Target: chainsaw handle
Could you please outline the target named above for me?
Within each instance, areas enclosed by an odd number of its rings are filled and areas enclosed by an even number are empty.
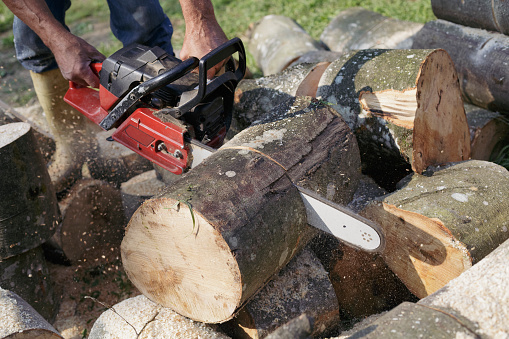
[[[92,62],[90,65],[90,67],[94,74],[98,76],[99,78],[99,72],[101,71],[102,67],[102,63],[100,62]],[[69,81],[69,89],[72,89],[83,88],[84,86],[78,84],[72,81]]]

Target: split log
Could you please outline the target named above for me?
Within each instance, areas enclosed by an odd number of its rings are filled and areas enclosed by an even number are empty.
[[[147,172],[146,172],[139,175],[122,184],[121,189],[122,203],[126,220],[130,219],[136,210],[144,201],[149,199],[155,195],[161,193],[166,186],[166,184],[157,178],[156,170],[152,170]]]
[[[471,140],[471,158],[478,160],[487,160],[492,161],[500,152],[505,146],[509,145],[509,118],[497,112],[494,112],[465,103],[465,110],[469,127]]]
[[[0,338],[4,339],[8,338],[15,339],[31,338],[48,339],[54,339],[63,338],[53,327],[24,300],[15,293],[5,289],[0,288]]]
[[[349,52],[329,65],[320,80],[317,98],[327,102],[341,114],[357,137],[363,163],[363,172],[374,178],[384,188],[392,190],[394,184],[408,174],[409,169],[421,174],[428,166],[469,159],[470,155],[469,132],[456,73],[451,59],[444,50],[363,50]]]
[[[234,338],[263,338],[288,322],[304,313],[313,320],[313,325],[309,332],[312,337],[325,337],[337,332],[340,320],[338,302],[333,287],[323,266],[313,252],[306,247],[273,279],[245,305],[236,317],[222,326],[227,334],[229,334]]]
[[[264,76],[277,73],[282,71],[295,60],[307,52],[326,49],[319,42],[315,40],[293,19],[279,15],[269,15],[264,17],[256,23],[250,34],[248,48],[258,65],[262,71]]]
[[[386,238],[386,248],[383,254],[386,263],[415,296],[423,298],[439,289],[483,258],[509,237],[507,212],[509,208],[507,196],[509,189],[509,172],[504,168],[491,162],[473,160],[458,163],[423,175],[413,174],[408,183],[399,190],[382,198],[379,203],[372,204],[362,211],[362,215],[378,223],[384,230]]]
[[[179,315],[170,309],[161,306],[151,301],[144,296],[140,295],[135,297],[124,300],[102,314],[95,322],[88,337],[90,339],[110,339],[121,338],[125,339],[164,338],[182,339],[193,338],[228,339],[228,337],[217,330],[214,326],[196,322]]]
[[[423,24],[386,17],[378,13],[359,7],[353,7],[339,13],[328,25],[321,34],[320,39],[328,46],[331,51],[342,52],[344,53],[352,50],[369,49],[410,49],[412,45],[414,35],[422,28]]]
[[[297,183],[339,203],[350,201],[358,182],[360,161],[355,138],[342,119],[331,109],[310,98],[300,97],[278,107],[272,114],[272,122],[253,126],[241,132],[198,166],[184,175],[161,195],[144,203],[134,214],[127,227],[121,250],[124,267],[131,281],[147,297],[192,319],[210,323],[228,321],[258,291],[317,233],[307,225],[304,205],[293,183]]]
[[[49,322],[51,322],[55,319],[59,306],[59,300],[55,292],[44,255],[40,246],[18,255],[5,259],[0,259],[0,287],[7,289],[17,294],[33,307],[41,316]]]
[[[487,30],[494,31],[509,35],[509,2],[502,0],[481,0],[475,1],[453,0],[432,0],[431,3],[433,12],[437,18],[452,22],[458,24],[475,28],[479,28]]]
[[[457,70],[463,95],[466,102],[494,111],[509,112],[509,80],[509,69],[508,65],[509,55],[509,37],[501,34],[463,26],[442,20],[437,20],[426,23],[421,31],[415,36],[413,48],[443,48],[449,53]]]
[[[82,179],[74,185],[64,199],[60,202],[63,218],[52,240],[63,252],[64,256],[73,263],[84,260],[97,258],[97,251],[106,248],[119,246],[124,232],[125,221],[120,190],[110,184],[103,181],[91,179]]]
[[[54,234],[59,214],[56,195],[47,170],[45,162],[39,150],[30,125],[24,122],[19,122],[0,126],[0,171],[2,179],[0,183],[0,258],[7,258],[25,252],[38,246],[50,238]]]
[[[416,304],[404,303],[376,320],[358,327],[356,333],[351,333],[352,337],[369,339],[373,338],[415,338],[419,337],[436,338],[489,338],[506,337],[509,332],[509,325],[507,321],[509,300],[506,281],[509,277],[509,267],[506,262],[509,255],[509,240],[505,242],[474,266],[433,294],[423,299]]]

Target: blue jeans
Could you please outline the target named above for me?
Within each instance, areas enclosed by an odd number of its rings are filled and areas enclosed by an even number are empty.
[[[152,47],[159,46],[165,50],[173,56],[173,49],[171,43],[173,28],[169,19],[162,9],[158,0],[107,0],[110,11],[110,24],[113,34],[126,46],[132,43],[138,43]],[[57,68],[58,66],[52,53],[44,44],[40,38],[25,24],[15,16],[13,28],[16,56],[24,68],[39,73]],[[58,21],[65,25],[65,13],[71,5],[71,0],[45,0],[49,8]]]

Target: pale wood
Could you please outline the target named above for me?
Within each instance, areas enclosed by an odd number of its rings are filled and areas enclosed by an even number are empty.
[[[122,203],[126,220],[129,220],[138,207],[146,200],[162,192],[166,185],[163,181],[159,180],[155,169],[138,175],[126,182],[121,184],[121,191]]]
[[[454,164],[448,167],[429,173],[425,176],[414,174],[399,190],[380,199],[379,203],[373,203],[363,210],[362,214],[382,226],[386,237],[386,247],[383,253],[386,263],[416,297],[422,298],[436,291],[468,269],[509,237],[509,223],[506,213],[509,209],[509,202],[506,198],[509,191],[509,172],[504,168],[491,162],[472,160]]]
[[[453,0],[431,0],[432,10],[437,18],[456,23],[461,25],[493,31],[497,31],[505,34],[509,34],[509,2],[502,0],[479,0],[475,1]]]
[[[345,205],[350,201],[358,183],[360,160],[355,139],[343,120],[332,109],[308,98],[299,97],[279,107],[273,113],[271,121],[245,129],[203,162],[174,183],[162,194],[144,203],[130,219],[121,248],[124,267],[131,281],[147,297],[192,319],[210,323],[227,321],[296,254],[316,232],[307,225],[304,205],[292,181]]]
[[[465,102],[494,111],[509,112],[509,81],[509,69],[508,65],[509,55],[509,37],[502,34],[463,26],[442,20],[435,20],[425,24],[423,28],[414,38],[413,48],[442,48],[448,52],[452,59],[458,73],[462,92]]]
[[[54,339],[63,338],[39,313],[24,300],[15,293],[5,289],[0,288],[0,338],[5,339],[30,339],[34,338],[47,339]]]
[[[264,17],[256,23],[250,33],[248,48],[260,68],[265,76],[277,73],[282,71],[295,60],[307,52],[325,49],[319,42],[315,40],[294,20],[288,17],[280,15],[269,15]]]
[[[222,326],[229,329],[225,332],[236,338],[251,338],[256,339],[263,338],[288,322],[304,313],[313,320],[313,325],[309,330],[309,335],[316,337],[325,337],[337,331],[340,322],[338,302],[334,290],[327,273],[317,257],[309,248],[305,248],[294,258],[258,293],[246,304],[235,318]]]
[[[421,174],[428,166],[469,159],[470,155],[470,144],[468,128],[457,77],[452,61],[444,50],[362,50],[347,53],[332,63],[323,74],[317,93],[317,98],[328,103],[340,113],[356,135],[359,145],[363,162],[363,172],[373,177],[378,183],[385,182],[384,187],[390,190],[392,185],[406,175],[410,169]]]
[[[151,301],[144,296],[140,295],[132,298],[127,299],[113,306],[114,311],[110,309],[103,313],[95,322],[88,337],[90,339],[127,339],[168,338],[176,339],[199,338],[222,339],[229,338],[212,325],[208,325],[194,321],[179,315],[170,309],[161,306]]]
[[[328,25],[321,34],[320,39],[328,46],[331,51],[344,52],[361,49],[411,49],[413,36],[422,28],[423,24],[419,23],[394,19],[360,7],[353,7],[339,13]]]
[[[0,172],[2,178],[0,182],[0,258],[7,258],[25,252],[38,246],[50,238],[54,234],[59,216],[56,194],[47,171],[45,162],[41,154],[29,124],[22,122],[18,122],[0,126]]]

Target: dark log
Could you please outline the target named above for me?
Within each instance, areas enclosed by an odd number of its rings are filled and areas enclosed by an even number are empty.
[[[426,23],[422,30],[415,36],[413,48],[442,48],[449,53],[457,70],[464,100],[469,103],[494,111],[509,112],[509,80],[509,69],[508,65],[509,55],[509,37],[501,34],[463,26],[442,20],[437,20]]]
[[[0,288],[0,338],[5,339],[31,339],[35,338],[42,339],[62,339],[63,337],[31,306],[17,294],[5,289]]]
[[[121,248],[123,265],[131,281],[147,297],[192,319],[207,322],[223,322],[228,320],[288,262],[316,233],[307,223],[303,202],[292,183],[297,183],[339,203],[345,204],[350,201],[358,183],[360,162],[356,140],[342,119],[332,109],[308,98],[299,97],[273,111],[271,121],[245,129],[203,162],[174,183],[162,194],[144,203],[131,218]]]
[[[166,185],[163,181],[159,180],[156,173],[156,170],[152,170],[134,177],[128,181],[121,184],[121,190],[122,202],[126,219],[129,220],[139,206],[146,200],[162,192]]]
[[[344,53],[352,50],[369,49],[409,49],[412,45],[412,37],[422,28],[423,24],[386,17],[378,13],[359,7],[353,7],[339,13],[328,25],[321,34],[320,39],[328,46],[330,50]]]
[[[313,319],[305,314],[303,314],[293,319],[270,334],[265,339],[305,339],[310,338],[313,326]]]
[[[54,234],[57,222],[60,216],[55,192],[46,168],[45,162],[38,148],[30,124],[19,122],[0,126],[0,172],[2,179],[0,183],[0,258],[7,258],[25,252],[38,246],[47,240]]]
[[[456,73],[451,59],[444,50],[363,50],[349,52],[330,64],[320,80],[317,98],[329,104],[339,112],[356,135],[360,147],[364,173],[372,177],[385,189],[392,190],[395,183],[407,175],[410,170],[421,174],[428,166],[469,159],[470,155],[469,132]]]
[[[502,0],[479,0],[475,1],[453,0],[431,0],[433,12],[437,18],[452,22],[458,24],[475,28],[479,28],[492,31],[497,31],[504,34],[509,34],[509,2]]]
[[[421,175],[413,174],[408,182],[397,191],[382,198],[380,202],[372,204],[362,211],[362,215],[378,223],[384,230],[386,238],[386,247],[383,255],[385,262],[415,296],[422,298],[436,291],[468,269],[492,251],[509,237],[507,211],[509,211],[509,202],[506,198],[509,191],[509,172],[504,168],[491,162],[472,160],[459,163]]]

